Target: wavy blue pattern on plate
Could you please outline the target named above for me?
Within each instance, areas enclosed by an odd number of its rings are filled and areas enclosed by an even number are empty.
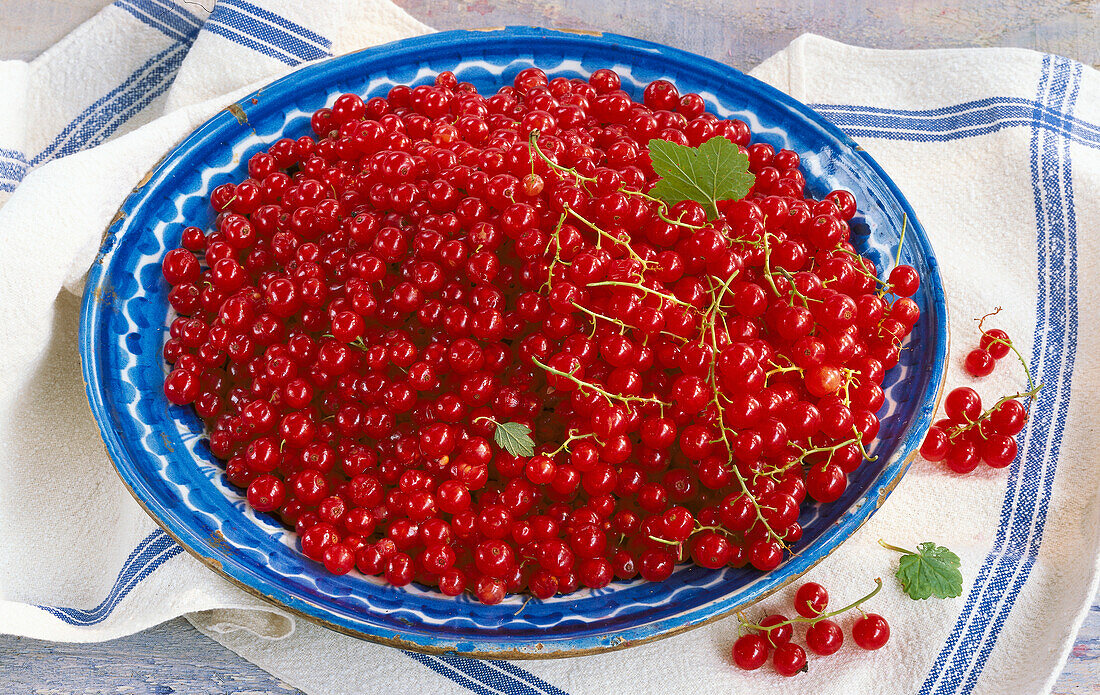
[[[584,36],[539,29],[513,28],[487,32],[447,32],[398,42],[310,66],[239,101],[248,123],[225,110],[183,141],[123,204],[123,217],[110,228],[88,280],[81,321],[81,352],[89,400],[120,476],[155,519],[189,550],[213,562],[228,578],[292,610],[352,634],[414,649],[447,650],[478,656],[550,656],[602,650],[670,634],[704,622],[756,600],[803,573],[832,551],[870,516],[902,474],[933,414],[946,362],[946,307],[935,258],[915,215],[891,181],[856,144],[807,107],[726,66],[684,52],[620,36]],[[347,90],[367,96],[384,95],[393,84],[427,84],[440,71],[451,70],[486,94],[534,64],[553,76],[586,76],[599,67],[614,67],[637,98],[647,82],[664,77],[686,91],[700,92],[713,114],[746,120],[757,139],[802,153],[809,192],[819,196],[837,187],[853,191],[860,204],[853,240],[883,269],[892,264],[904,217],[909,224],[902,260],[915,266],[923,281],[915,300],[923,311],[898,364],[886,377],[880,436],[871,451],[880,457],[852,474],[845,496],[833,504],[805,507],[800,518],[805,532],[793,555],[771,574],[683,566],[666,583],[616,583],[607,589],[530,603],[517,615],[523,599],[515,596],[496,606],[483,606],[464,597],[453,599],[416,585],[399,589],[359,575],[332,576],[300,553],[295,538],[270,518],[248,508],[204,443],[201,423],[190,409],[169,405],[160,388],[167,367],[160,357],[169,317],[167,286],[159,274],[160,261],[187,224],[210,225],[213,217],[205,202],[212,187],[243,178],[248,157],[281,137],[308,134],[309,114]]]

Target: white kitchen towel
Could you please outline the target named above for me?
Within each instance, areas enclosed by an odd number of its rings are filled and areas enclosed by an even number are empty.
[[[278,75],[298,63],[426,29],[383,1],[248,4],[240,0],[218,3],[208,18],[193,5],[160,0],[119,0],[33,64],[0,63],[0,187],[17,190],[0,212],[0,624],[0,631],[58,640],[103,640],[185,613],[204,632],[308,693],[599,693],[736,692],[749,689],[783,693],[1035,693],[1049,691],[1095,588],[1100,527],[1100,472],[1092,458],[1098,442],[1089,421],[1099,373],[1087,359],[1097,348],[1096,242],[1086,233],[1100,221],[1100,76],[1072,61],[1020,50],[888,52],[854,48],[806,36],[758,68],[756,75],[816,107],[866,146],[907,194],[932,238],[942,264],[952,315],[949,385],[968,384],[960,359],[978,338],[972,318],[1003,304],[994,324],[1008,331],[1045,384],[1013,467],[958,477],[919,460],[873,520],[810,575],[828,587],[837,606],[862,594],[881,576],[887,586],[867,607],[888,617],[894,632],[886,649],[866,654],[850,643],[831,658],[812,658],[809,672],[787,680],[769,670],[742,674],[729,665],[728,650],[737,633],[732,619],[623,652],[568,660],[508,663],[416,655],[355,640],[292,618],[230,586],[184,553],[147,519],[114,476],[85,403],[75,347],[80,285],[103,229],[131,187],[176,141],[254,82]],[[964,594],[957,600],[912,602],[890,578],[898,558],[876,545],[879,537],[910,547],[929,539],[951,547],[963,558]],[[988,398],[1017,389],[1021,376],[1005,367],[975,386]],[[790,610],[790,589],[748,611]]]

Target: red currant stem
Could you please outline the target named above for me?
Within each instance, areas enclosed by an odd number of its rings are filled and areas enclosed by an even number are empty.
[[[525,609],[528,604],[535,596],[529,594],[520,607],[513,615],[517,616]]]
[[[797,461],[801,464],[807,456],[817,453],[821,453],[825,452],[832,453],[842,448],[852,444],[856,444],[859,440],[858,435],[848,440],[843,441],[831,446],[825,447],[814,447],[809,449],[805,449],[795,444],[793,445],[802,452]]]
[[[774,531],[763,514],[762,506],[751,490],[745,478],[740,470],[733,462],[732,447],[728,438],[729,431],[724,422],[724,410],[721,405],[718,393],[719,393],[715,378],[715,371],[712,363],[710,371],[711,384],[714,391],[713,401],[716,405],[719,422],[719,428],[722,434],[729,458],[730,468],[736,478],[743,493],[753,507],[758,521],[764,528],[770,537],[774,538],[784,549],[788,547],[781,536]]]
[[[552,283],[554,269],[558,263],[562,263],[566,265],[571,265],[561,260],[560,255],[561,250],[560,235],[561,230],[567,217],[567,213],[563,211],[553,233],[553,238],[557,243],[554,245],[555,249],[555,256],[549,267],[548,276],[546,281],[539,290],[545,289],[548,291]]]
[[[716,319],[719,315],[724,319],[725,315],[721,310],[721,302],[729,288],[730,283],[739,275],[739,271],[735,271],[729,278],[719,284],[719,291],[715,293],[716,289],[711,281],[713,276],[707,276],[708,283],[713,299],[705,314],[700,333],[700,344],[705,344],[706,335],[709,330],[711,341],[711,346],[717,350],[716,325]]]
[[[663,407],[671,407],[671,404],[665,402],[653,397],[626,396],[609,392],[591,383],[578,378],[570,373],[564,372],[544,364],[534,357],[530,360],[536,365],[548,372],[569,380],[573,382],[583,389],[590,389],[602,395],[610,400],[617,400],[628,403],[633,402],[657,404]]]
[[[762,240],[738,237],[726,237],[731,242],[748,246],[755,249],[763,247]],[[813,263],[811,260],[811,268],[813,267]]]
[[[657,214],[660,219],[667,223],[696,231],[705,229],[708,225],[694,225],[677,220],[673,220],[666,215],[669,211],[667,201],[648,194],[641,191],[620,188],[620,192],[629,195],[635,195],[657,204]]]
[[[810,618],[799,616],[767,626],[763,626],[747,622],[742,614],[738,614],[739,623],[746,628],[766,632],[797,623],[803,623],[812,625],[822,620],[834,617],[853,609],[857,609],[864,603],[876,595],[882,589],[882,581],[880,577],[875,579],[876,586],[871,592],[850,604],[838,609]]]
[[[880,286],[878,294],[881,298],[885,293],[885,288],[888,287],[888,283],[882,280],[877,276],[866,270],[862,263],[865,257],[839,246],[835,249],[851,257],[857,261],[855,264],[856,271],[873,280]]]
[[[679,546],[681,543],[681,541],[677,541],[660,538],[652,535],[647,536],[647,538],[652,541],[668,545]]]
[[[611,323],[617,326],[622,330],[628,329],[635,330],[639,330],[627,324],[626,324],[620,320],[612,318],[598,312],[596,312],[585,307],[574,301],[571,305],[580,311],[596,319],[602,319]]]
[[[751,491],[742,473],[733,462],[733,453],[729,438],[729,431],[724,420],[724,409],[721,403],[720,390],[718,386],[715,363],[712,359],[708,372],[708,380],[711,386],[713,396],[712,400],[715,405],[718,417],[718,424],[729,458],[730,468],[736,477],[743,493],[753,506],[758,520],[767,532],[769,536],[775,539],[783,548],[788,547],[781,537],[775,532],[767,521],[762,511],[761,505]],[[736,274],[721,284],[721,289],[712,305],[712,309],[716,309]],[[713,345],[717,343],[713,318],[708,310],[708,323],[704,325],[703,336],[709,326]],[[715,290],[708,275],[708,282],[711,286],[712,294]]]
[[[731,470],[735,474],[743,493],[750,502],[755,510],[758,522],[763,526],[768,535],[776,540],[783,548],[788,547],[781,536],[775,532],[767,521],[763,513],[763,508],[756,497],[751,491],[746,480],[740,470],[734,465]]]
[[[538,139],[541,134],[537,128],[531,131],[529,140],[534,152],[553,170],[566,174],[570,174],[580,180],[588,182],[595,182],[595,178],[582,175],[575,169],[563,166],[555,162],[544,154],[538,144]]]
[[[600,238],[606,237],[616,244],[623,247],[633,259],[637,261],[645,268],[650,267],[634,250],[628,242],[608,233],[594,223],[581,215],[574,209],[567,205],[563,208],[565,212],[574,216],[586,226],[596,232]],[[599,241],[597,241],[597,248],[599,248]]]
[[[881,539],[879,539],[878,542],[881,546],[887,549],[900,553],[904,555],[918,555],[915,551],[908,550],[885,542]]]
[[[569,443],[588,438],[592,438],[602,445],[603,443],[599,441],[594,432],[583,434],[575,434],[578,430],[571,430],[566,440],[556,449],[545,456],[552,458],[563,451],[569,451]]]
[[[907,229],[907,214],[903,214],[903,223],[902,230],[900,235],[896,254],[894,267],[900,266],[900,256]]]
[[[854,378],[855,371],[849,368],[842,368],[842,370],[845,374],[845,381],[843,387],[844,396],[843,401],[845,405],[850,407],[850,400],[849,387]]]
[[[738,276],[739,272],[734,272],[731,276],[724,281],[719,282],[716,288],[711,280],[718,279],[713,276],[707,275],[708,287],[712,297],[711,303],[705,312],[705,316],[708,326],[713,329],[713,315],[721,314],[720,305],[725,293],[729,291],[729,284]]]
[[[790,364],[784,367],[771,360],[767,361],[773,368],[765,373],[765,388],[768,384],[768,381],[771,375],[779,373],[798,372],[804,375],[804,370],[796,365],[794,363],[792,359],[777,352],[777,357],[781,357],[787,360]]]
[[[588,284],[588,287],[594,287],[613,286],[633,288],[658,297],[669,302],[680,305],[694,311],[699,311],[695,306],[676,297],[650,288],[640,283],[634,283],[619,281],[601,281]]]
[[[698,231],[706,228],[706,226],[692,225],[678,220],[674,220],[666,215],[667,208],[665,202],[643,193],[639,192],[635,192],[635,194],[643,196],[652,200],[657,200],[660,204],[657,209],[657,214],[658,218],[667,223],[672,225],[681,227],[695,231]]]
[[[783,275],[789,282],[791,287],[790,286],[789,294],[791,298],[798,297],[802,302],[805,308],[809,309],[809,302],[823,302],[823,300],[811,298],[802,293],[795,285],[793,276],[787,269],[780,267],[776,270]]]
[[[1035,385],[1027,362],[1023,356],[1015,346],[1009,341],[1004,341],[997,339],[998,342],[1008,342],[1008,346],[1012,350],[1019,360],[1025,373],[1027,379],[1028,391],[1033,399],[1042,387],[1043,384]]]
[[[864,446],[862,439],[862,435],[857,428],[853,424],[853,430],[856,436],[856,443],[862,456],[865,460],[873,462],[877,460],[879,456],[870,456]]]
[[[751,490],[745,478],[738,467],[733,463],[732,448],[728,438],[728,430],[724,422],[724,410],[720,403],[717,386],[714,382],[714,370],[712,365],[711,369],[712,387],[715,393],[713,401],[717,407],[719,422],[719,427],[729,456],[730,469],[735,476],[744,495],[753,507],[759,522],[764,528],[770,537],[774,538],[783,548],[788,547],[781,536],[774,531],[764,516],[761,505]]]
[[[988,313],[977,319],[978,323],[978,331],[984,335],[987,334],[983,327],[985,320],[1000,313],[1002,311],[1002,307],[996,306],[993,311]]]
[[[705,531],[711,531],[731,536],[735,534],[721,526],[708,526],[702,525],[696,522],[691,534],[692,535]]]
[[[770,266],[770,246],[768,240],[769,236],[771,236],[770,232],[765,232],[763,236],[764,260],[764,274],[772,290],[777,297],[781,295],[774,281]]]
[[[778,481],[779,476],[784,475],[793,465],[800,465],[799,460],[794,460],[781,467],[771,464],[757,472],[757,477],[766,477]]]
[[[978,418],[964,425],[960,425],[953,428],[948,432],[949,439],[953,439],[980,424],[989,418],[994,411],[1007,401],[1022,398],[1034,398],[1044,388],[1042,383],[1027,391],[1001,397],[994,405],[980,414]]]

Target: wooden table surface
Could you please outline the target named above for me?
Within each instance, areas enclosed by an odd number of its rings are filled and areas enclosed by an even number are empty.
[[[612,31],[677,46],[747,70],[806,31],[851,43],[883,48],[921,48],[981,46],[1018,46],[1064,55],[1094,66],[1100,65],[1100,20],[1096,0],[835,0],[831,2],[797,2],[793,0],[598,0],[395,0],[417,18],[441,30],[519,24]],[[0,693],[32,693],[38,695],[96,694],[283,695],[299,692],[198,633],[181,618],[138,634],[109,642],[94,644],[57,644],[0,635]],[[0,59],[31,59],[107,3],[103,0],[0,0]],[[1100,598],[1098,594],[1054,691],[1058,695],[1100,695]]]

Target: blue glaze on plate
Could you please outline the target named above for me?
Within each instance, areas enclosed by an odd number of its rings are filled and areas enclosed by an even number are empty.
[[[627,646],[694,627],[757,600],[802,574],[830,553],[873,513],[904,471],[933,416],[947,361],[946,304],[934,254],[911,208],[881,169],[855,143],[809,108],[731,67],[681,51],[617,35],[586,36],[527,27],[479,32],[455,31],[408,39],[313,65],[275,82],[238,102],[247,122],[226,110],[208,121],[171,152],[122,206],[123,216],[111,226],[87,281],[81,318],[80,347],[89,400],[118,473],[142,505],[183,546],[238,584],[291,610],[350,634],[407,648],[509,658],[565,656]],[[664,77],[684,92],[700,92],[713,114],[746,120],[756,139],[801,153],[810,193],[818,197],[837,187],[854,191],[861,211],[853,222],[854,242],[882,268],[890,268],[904,218],[909,222],[902,260],[915,266],[923,281],[915,299],[922,313],[897,366],[887,375],[879,438],[870,451],[880,457],[852,474],[846,494],[834,504],[806,506],[799,517],[805,531],[792,556],[771,573],[683,566],[665,583],[617,582],[604,589],[529,603],[516,615],[525,597],[510,597],[498,606],[484,606],[465,597],[449,598],[422,586],[396,588],[356,573],[335,577],[301,554],[294,536],[269,517],[250,510],[204,442],[201,422],[190,408],[173,407],[162,394],[166,366],[160,355],[170,319],[166,285],[158,269],[166,251],[178,245],[183,226],[213,224],[206,197],[216,185],[245,178],[247,157],[281,137],[308,134],[310,113],[348,90],[366,96],[384,95],[393,84],[426,84],[445,69],[489,94],[533,64],[552,76],[586,76],[599,67],[614,67],[636,99],[647,82]]]

